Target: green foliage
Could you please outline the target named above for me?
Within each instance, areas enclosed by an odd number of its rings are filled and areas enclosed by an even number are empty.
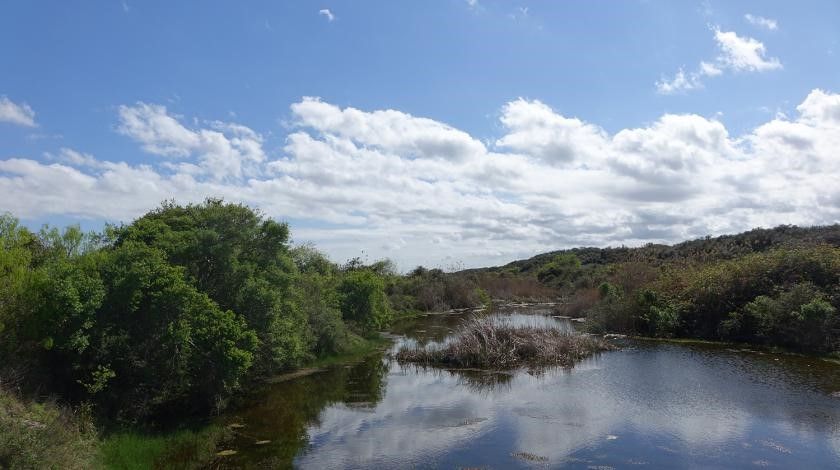
[[[392,317],[392,312],[385,294],[385,285],[381,277],[369,270],[357,270],[346,273],[338,287],[340,302],[340,308],[343,319],[351,322],[364,332],[371,332],[387,327]]]
[[[574,253],[562,253],[554,256],[552,260],[541,267],[537,273],[537,277],[541,282],[554,284],[560,286],[565,286],[569,285],[577,279],[581,274],[581,261]]]
[[[22,313],[29,309],[29,286],[32,277],[31,266],[33,255],[29,248],[35,241],[34,235],[26,229],[19,226],[17,220],[8,215],[0,215],[0,340],[0,354],[7,355],[17,350],[20,345],[20,340],[17,336],[19,332]],[[3,365],[0,365],[0,378],[2,378]]]
[[[183,206],[168,202],[126,226],[108,227],[103,235],[85,234],[76,225],[63,230],[46,227],[36,234],[24,228],[11,215],[0,216],[0,354],[0,378],[3,382],[45,389],[72,402],[93,402],[99,415],[128,422],[155,421],[166,415],[180,416],[221,406],[243,381],[360,347],[361,339],[347,327],[348,323],[364,334],[386,327],[392,315],[384,287],[398,277],[392,262],[385,260],[366,266],[356,259],[344,272],[310,245],[289,249],[287,226],[266,218],[245,206],[211,199],[203,203]]]
[[[297,366],[308,356],[306,318],[295,304],[292,289],[298,272],[288,248],[289,231],[286,225],[268,219],[244,205],[226,203],[217,199],[209,199],[203,203],[183,206],[167,203],[118,231],[116,245],[136,241],[163,251],[169,263],[183,267],[188,281],[198,290],[205,293],[224,310],[231,310],[244,317],[249,328],[256,332],[260,340],[260,348],[255,359],[259,370],[264,372]]]
[[[622,297],[622,293],[619,287],[611,283],[607,282],[604,282],[599,285],[598,290],[601,299],[609,302],[618,300]]]
[[[52,347],[43,353],[45,362],[54,373],[52,381],[66,396],[96,402],[101,413],[131,421],[159,414],[177,406],[184,410],[206,410],[235,389],[250,366],[257,341],[255,334],[247,328],[244,320],[232,312],[223,310],[187,282],[181,268],[168,264],[162,252],[135,242],[128,242],[112,250],[50,265],[39,289],[41,296],[30,329],[34,337],[48,339]]]
[[[103,465],[107,468],[125,470],[138,470],[163,468],[172,469],[195,469],[206,468],[215,460],[216,447],[226,436],[226,430],[219,426],[209,426],[199,430],[186,429],[159,435],[130,432],[121,432],[110,435],[104,438],[101,445],[101,450]]]
[[[822,294],[811,283],[800,283],[773,296],[759,296],[737,311],[730,313],[729,318],[721,324],[721,333],[725,337],[742,341],[760,342],[816,351],[828,351],[832,348],[830,332],[840,327],[840,319],[836,314],[836,308],[824,299]]]
[[[475,295],[481,305],[489,309],[492,309],[492,300],[489,294],[484,289],[480,288],[475,288]]]
[[[721,339],[782,346],[805,351],[826,353],[840,349],[840,321],[836,313],[840,300],[840,249],[824,245],[766,250],[729,259],[704,263],[675,263],[666,265],[657,277],[636,287],[634,296],[626,296],[619,301],[610,282],[600,286],[601,302],[590,310],[591,328],[597,331],[623,331],[655,336],[686,336],[710,339]]]

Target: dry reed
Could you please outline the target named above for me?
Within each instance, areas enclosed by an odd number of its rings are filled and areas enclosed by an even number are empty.
[[[569,332],[556,328],[546,328],[530,326],[515,326],[505,322],[494,321],[487,317],[474,316],[464,321],[452,341],[437,347],[403,347],[396,353],[396,359],[400,362],[407,362],[433,366],[508,369],[523,367],[540,367],[554,365],[570,367],[577,362],[598,352],[614,349],[614,346],[600,338]]]

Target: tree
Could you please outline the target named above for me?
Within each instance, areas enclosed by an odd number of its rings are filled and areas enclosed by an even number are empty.
[[[224,310],[231,310],[244,317],[249,328],[257,332],[260,340],[260,348],[256,359],[259,371],[265,372],[297,366],[309,355],[309,335],[305,313],[296,304],[292,289],[298,272],[288,247],[289,231],[287,225],[265,218],[259,213],[241,204],[226,203],[219,199],[207,199],[204,203],[182,206],[166,203],[118,231],[117,245],[132,242],[139,242],[163,251],[169,263],[184,267],[186,279],[198,290],[205,293]]]
[[[384,283],[381,277],[368,270],[348,271],[339,285],[338,290],[340,298],[340,307],[343,319],[354,324],[363,331],[368,332],[386,327],[390,322],[392,314],[384,289]]]
[[[563,286],[568,285],[578,278],[581,272],[581,263],[579,258],[573,253],[557,254],[551,261],[543,266],[537,273],[537,278],[542,282],[555,284],[559,286]]]
[[[185,410],[205,410],[222,400],[238,387],[240,381],[251,365],[258,342],[255,333],[248,329],[244,319],[230,310],[223,310],[206,295],[197,290],[186,281],[183,268],[168,264],[163,252],[135,242],[127,242],[107,253],[101,267],[101,277],[107,292],[96,315],[95,323],[87,332],[87,346],[73,351],[63,350],[63,358],[76,377],[76,382],[91,399],[98,403],[106,413],[131,420],[159,414],[178,407],[181,413]]]

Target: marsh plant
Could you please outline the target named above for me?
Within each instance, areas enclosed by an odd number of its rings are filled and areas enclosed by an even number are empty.
[[[508,322],[493,319],[492,317],[472,316],[463,322],[451,341],[438,346],[409,346],[401,348],[396,355],[397,361],[429,365],[464,368],[489,368],[502,370],[523,367],[535,368],[554,365],[568,367],[598,352],[614,349],[611,344],[597,337],[579,334],[552,327],[516,326]]]

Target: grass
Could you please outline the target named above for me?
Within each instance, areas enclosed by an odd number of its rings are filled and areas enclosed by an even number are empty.
[[[137,432],[118,432],[102,437],[97,434],[91,414],[86,407],[69,408],[51,401],[39,402],[26,400],[11,392],[0,389],[0,469],[112,469],[183,469],[204,468],[214,460],[218,443],[226,437],[226,429],[220,426],[209,426],[196,430],[183,430],[161,434],[145,434]]]
[[[73,410],[50,401],[41,403],[24,400],[10,392],[0,389],[0,468],[17,469],[39,468],[48,469],[82,469],[97,468],[101,466],[98,457],[98,442],[94,426],[89,414],[84,408]]]
[[[514,326],[505,322],[494,321],[490,318],[474,316],[463,322],[452,341],[438,347],[404,347],[398,351],[396,357],[399,362],[409,362],[424,365],[466,368],[489,368],[502,370],[523,367],[540,367],[554,365],[569,366],[598,352],[614,349],[614,346],[600,338],[571,333],[555,328],[540,328],[529,326]]]
[[[182,430],[164,434],[147,434],[131,432],[116,433],[106,437],[101,444],[102,460],[105,468],[123,470],[164,468],[169,469],[185,469],[204,468],[215,459],[217,444],[226,437],[226,429],[221,426],[212,425],[198,430]]]

